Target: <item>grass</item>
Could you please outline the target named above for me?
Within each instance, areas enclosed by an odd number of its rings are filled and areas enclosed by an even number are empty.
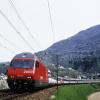
[[[57,93],[55,93],[56,98],[53,100],[87,100],[88,95],[89,95],[94,92],[98,90],[99,88],[100,90],[100,84],[82,84],[80,85],[66,85],[59,88]]]

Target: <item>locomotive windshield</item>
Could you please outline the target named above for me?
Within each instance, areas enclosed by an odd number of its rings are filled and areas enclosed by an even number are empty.
[[[32,68],[34,65],[34,61],[32,60],[13,60],[10,65],[11,67],[20,68]]]

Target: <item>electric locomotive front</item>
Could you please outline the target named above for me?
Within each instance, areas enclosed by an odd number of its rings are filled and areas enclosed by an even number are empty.
[[[9,89],[23,88],[23,85],[24,87],[27,86],[31,88],[34,87],[38,87],[48,83],[48,71],[44,64],[39,60],[38,60],[36,56],[31,53],[23,53],[16,55],[11,62],[9,67],[7,71],[8,80],[7,78],[8,86],[11,88]]]

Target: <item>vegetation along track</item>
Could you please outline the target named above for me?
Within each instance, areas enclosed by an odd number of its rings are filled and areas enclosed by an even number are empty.
[[[50,87],[52,88],[47,88],[43,89],[45,88],[40,89],[36,89],[31,91],[24,90],[24,91],[17,92],[15,93],[10,91],[10,89],[0,90],[0,100],[49,100],[51,95],[56,91],[56,87]]]

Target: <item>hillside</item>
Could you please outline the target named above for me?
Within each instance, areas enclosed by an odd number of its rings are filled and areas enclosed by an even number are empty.
[[[51,68],[54,63],[54,66],[57,62],[58,59],[59,65],[65,66],[63,67],[67,68],[65,67],[71,67],[78,70],[83,71],[89,72],[98,71],[100,72],[100,66],[99,68],[100,62],[100,25],[95,25],[97,26],[94,26],[88,29],[82,31],[76,34],[76,35],[64,40],[58,42],[54,44],[50,47],[44,51],[38,52],[37,55],[43,59],[47,65],[48,66]]]

